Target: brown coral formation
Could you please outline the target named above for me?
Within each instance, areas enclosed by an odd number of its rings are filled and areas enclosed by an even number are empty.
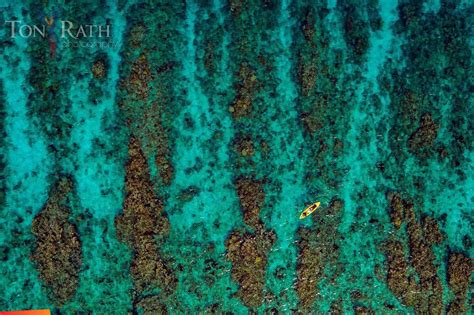
[[[388,269],[387,272],[387,284],[391,291],[406,305],[415,305],[416,296],[415,294],[417,287],[417,285],[414,278],[409,276],[409,265],[405,256],[404,245],[399,241],[389,241],[386,246],[386,252]]]
[[[354,314],[357,315],[370,315],[375,314],[370,308],[362,306],[354,306]]]
[[[422,225],[423,233],[425,241],[429,244],[440,244],[443,240],[443,236],[441,232],[435,219],[432,218],[428,216],[427,216],[422,219]]]
[[[250,67],[244,63],[241,66],[238,74],[240,81],[237,86],[238,93],[232,104],[229,108],[229,112],[231,112],[234,118],[240,118],[249,116],[252,110],[252,101],[254,96],[254,92],[257,82],[257,78],[254,71]]]
[[[139,48],[142,43],[143,38],[144,38],[147,31],[145,26],[143,25],[134,25],[130,31],[129,38],[128,36],[129,44],[130,46],[135,49]]]
[[[263,190],[263,183],[251,178],[241,177],[236,180],[236,184],[238,196],[240,201],[242,210],[244,215],[244,222],[250,226],[255,228],[259,226],[260,221],[259,214],[265,198],[265,194]]]
[[[442,236],[435,220],[429,217],[423,218],[421,224],[416,217],[413,204],[402,199],[399,194],[389,193],[388,197],[391,208],[391,215],[393,224],[397,229],[400,228],[402,222],[406,222],[407,226],[409,251],[410,255],[410,263],[418,278],[416,282],[413,275],[408,273],[408,263],[405,258],[403,245],[399,242],[389,242],[387,249],[387,261],[388,265],[387,282],[389,287],[395,295],[403,301],[406,305],[414,306],[417,313],[441,314],[443,310],[441,281],[437,275],[437,266],[434,265],[435,256],[431,247],[442,242]]]
[[[406,204],[399,194],[395,194],[390,192],[387,196],[388,201],[389,199],[390,209],[390,215],[392,223],[398,230],[401,226],[405,217],[406,217],[405,208],[409,206]]]
[[[336,299],[338,300],[333,301],[331,305],[331,307],[328,314],[333,315],[339,315],[343,314],[343,310],[342,301],[341,299]]]
[[[151,296],[147,296],[140,300],[136,305],[136,307],[141,309],[144,310],[143,314],[146,315],[153,315],[157,314],[164,315],[168,314],[168,312],[166,307],[161,301],[159,296],[155,295]]]
[[[244,213],[244,222],[253,229],[253,232],[232,231],[226,242],[227,252],[227,257],[232,263],[232,279],[238,283],[240,287],[237,294],[244,304],[249,307],[257,307],[261,305],[264,298],[264,294],[263,290],[265,281],[265,276],[267,261],[267,255],[275,240],[275,236],[273,231],[267,231],[259,218],[260,210],[263,205],[265,197],[263,189],[263,183],[250,178],[239,178],[236,182],[237,190],[242,209]]]
[[[91,70],[94,77],[94,78],[99,79],[100,79],[104,78],[107,74],[107,69],[105,64],[103,60],[98,60],[94,62],[94,63]]]
[[[170,185],[174,172],[170,156],[168,133],[164,126],[164,106],[169,100],[165,92],[160,89],[155,94],[151,93],[151,84],[153,77],[150,69],[148,60],[146,54],[141,54],[132,64],[130,75],[127,80],[122,83],[127,91],[127,100],[122,100],[119,104],[124,111],[130,122],[132,130],[143,140],[143,144],[146,155],[155,155],[155,162],[160,176],[164,185]],[[164,73],[171,70],[175,65],[171,62],[165,64],[157,69],[157,73]],[[139,103],[134,103],[137,99]]]
[[[148,82],[152,81],[152,76],[147,58],[145,54],[141,54],[133,64],[128,82],[128,87],[130,91],[136,95],[141,99],[147,99],[149,91],[148,88]]]
[[[321,278],[325,276],[325,267],[329,265],[335,266],[339,255],[339,248],[338,244],[340,237],[337,231],[337,227],[341,219],[343,203],[340,199],[334,199],[327,208],[319,209],[318,222],[314,221],[314,226],[310,228],[305,227],[301,227],[298,231],[300,238],[298,245],[300,252],[298,259],[296,291],[300,301],[300,307],[306,310],[310,309],[317,296],[318,290],[318,284]]]
[[[419,155],[424,154],[424,150],[432,147],[437,135],[439,127],[433,120],[430,114],[428,113],[422,116],[420,120],[420,126],[410,137],[408,141],[408,146],[411,151]]]
[[[41,211],[34,219],[32,225],[32,232],[36,238],[36,247],[31,257],[38,271],[41,278],[50,291],[52,299],[56,301],[58,305],[62,305],[72,298],[75,293],[78,286],[79,273],[82,262],[82,257],[81,244],[77,230],[74,224],[70,222],[69,218],[71,212],[68,206],[68,195],[73,191],[73,181],[69,178],[64,178],[59,181],[51,191],[48,199],[45,205]]]
[[[319,131],[323,128],[326,122],[326,114],[328,106],[328,98],[325,94],[317,97],[313,103],[310,112],[301,112],[301,120],[308,134],[312,137]],[[303,82],[302,87],[303,89]]]
[[[252,139],[249,137],[238,137],[236,141],[236,150],[241,156],[246,157],[250,157],[254,155],[254,145]]]
[[[137,139],[131,137],[129,145],[129,161],[126,167],[126,194],[123,209],[123,213],[116,218],[115,223],[119,239],[131,247],[133,251],[133,258],[131,268],[131,272],[136,292],[136,297],[139,301],[143,292],[155,288],[160,288],[166,291],[172,290],[177,281],[160,257],[157,238],[167,235],[169,228],[168,220],[162,215],[163,205],[156,197],[149,176],[149,170],[145,156]]]
[[[448,278],[448,283],[454,295],[454,300],[450,303],[447,314],[461,314],[466,312],[466,307],[465,303],[468,293],[472,275],[474,271],[474,267],[473,260],[461,253],[449,253],[447,274]]]
[[[238,283],[240,287],[237,294],[244,304],[249,307],[257,307],[261,305],[264,298],[264,294],[263,290],[265,282],[265,276],[267,261],[267,254],[275,241],[275,237],[273,233],[259,230],[258,234],[233,232],[226,241],[227,253],[227,257],[232,263],[232,279]]]
[[[420,111],[424,106],[424,99],[419,95],[421,94],[410,89],[404,87],[400,84],[401,85],[396,87],[397,91],[397,95],[399,95],[396,105],[398,108],[401,119],[399,120],[404,128],[409,128],[416,123],[418,119]]]
[[[299,79],[301,83],[301,87],[303,96],[308,96],[310,92],[311,91],[312,91],[316,84],[317,72],[316,65],[312,63],[301,61],[300,60],[299,67]]]

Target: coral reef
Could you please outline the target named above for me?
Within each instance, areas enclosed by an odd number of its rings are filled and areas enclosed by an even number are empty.
[[[339,247],[338,243],[341,237],[337,231],[337,227],[341,219],[343,206],[343,202],[339,199],[335,199],[325,208],[318,210],[317,215],[313,216],[314,220],[314,226],[311,228],[302,227],[297,231],[300,238],[298,242],[299,251],[297,272],[296,289],[300,302],[300,308],[306,310],[311,309],[316,300],[320,280],[326,276],[332,276],[325,267],[337,265],[339,253]]]
[[[56,183],[49,193],[49,197],[45,205],[38,215],[34,218],[31,229],[36,238],[36,245],[33,253],[31,257],[38,271],[41,278],[50,292],[51,297],[59,306],[70,300],[77,290],[82,257],[81,244],[77,229],[70,219],[71,212],[68,203],[70,194],[73,194],[73,181],[68,177],[64,177]]]
[[[246,306],[253,307],[257,307],[262,304],[264,297],[264,293],[263,289],[265,282],[265,277],[267,262],[267,255],[275,240],[274,232],[265,230],[264,226],[260,219],[260,211],[263,205],[265,198],[265,194],[263,190],[263,183],[252,178],[238,178],[236,182],[237,191],[244,216],[244,222],[253,229],[253,232],[233,231],[226,241],[227,257],[232,263],[232,277],[239,285],[238,296]]]
[[[236,139],[236,151],[243,157],[247,158],[253,156],[255,152],[253,140],[249,137],[240,137]]]
[[[409,277],[409,266],[405,256],[404,245],[399,241],[394,241],[386,243],[386,250],[388,270],[387,271],[387,284],[391,291],[406,305],[414,305],[416,297],[414,292],[416,292],[417,286],[413,277]]]
[[[107,76],[107,67],[104,61],[105,60],[98,60],[93,63],[91,70],[94,77],[94,78],[98,79],[102,79]]]
[[[133,258],[131,268],[131,272],[136,292],[134,300],[138,303],[148,295],[145,293],[158,287],[165,292],[171,292],[176,285],[176,279],[163,260],[159,258],[159,238],[165,236],[169,231],[169,222],[162,212],[163,206],[155,195],[152,182],[149,177],[149,169],[139,141],[132,136],[129,145],[129,159],[126,169],[125,198],[123,208],[123,213],[116,217],[115,221],[118,237],[133,249]]]
[[[474,269],[473,259],[465,256],[464,254],[451,252],[448,259],[448,269],[447,273],[448,277],[448,283],[454,295],[454,299],[447,308],[448,314],[461,314],[467,312],[466,303],[466,298],[467,298],[472,276]]]
[[[262,223],[259,216],[261,208],[265,199],[265,194],[263,190],[263,183],[254,179],[250,178],[237,178],[236,183],[237,192],[240,202],[241,206],[244,216],[244,222],[251,227],[256,228]]]
[[[252,233],[245,233],[233,232],[226,241],[227,255],[228,259],[232,262],[232,277],[239,285],[239,289],[237,294],[244,304],[249,307],[258,307],[263,303],[264,297],[264,286],[268,252],[275,241],[274,233],[262,232],[260,228],[256,234]]]
[[[391,206],[391,217],[394,226],[399,229],[402,223],[406,223],[406,228],[408,236],[407,244],[405,245],[398,241],[392,241],[388,243],[386,248],[388,269],[387,276],[387,283],[389,287],[394,293],[398,297],[406,304],[414,307],[417,313],[441,314],[443,310],[442,293],[442,285],[437,273],[438,266],[434,264],[435,256],[432,245],[441,243],[443,239],[436,222],[433,218],[424,217],[421,224],[418,218],[417,220],[413,204],[402,199],[400,195],[395,193],[389,193],[387,197]],[[409,263],[416,275],[411,273],[405,257],[405,247],[406,245],[410,254]]]
[[[428,113],[422,116],[420,120],[420,126],[410,137],[408,141],[408,145],[410,150],[418,154],[421,154],[422,150],[426,148],[431,148],[436,138],[439,127],[432,119],[431,115]]]
[[[141,54],[134,62],[131,68],[131,72],[129,77],[127,81],[127,87],[130,93],[136,95],[139,99],[144,100],[148,98],[149,92],[148,84],[152,79],[152,75],[149,66],[148,60],[145,54]]]
[[[299,79],[301,83],[302,94],[305,96],[308,96],[310,92],[315,86],[316,82],[317,72],[316,65],[313,63],[306,63],[302,60],[300,63],[299,75]],[[314,132],[316,128],[309,128],[310,132]]]
[[[130,74],[127,80],[123,82],[124,90],[130,92],[120,99],[120,105],[131,127],[144,144],[146,155],[155,155],[155,162],[162,180],[165,185],[169,185],[173,176],[173,167],[170,160],[170,152],[168,140],[168,133],[164,125],[164,107],[167,97],[162,88],[156,95],[152,96],[148,94],[153,90],[150,85],[153,83],[153,79],[146,54],[142,54],[132,63]],[[171,70],[172,66],[168,66],[158,70],[158,74]],[[137,106],[137,100],[139,105]]]
[[[238,92],[236,97],[233,103],[229,108],[229,112],[231,112],[234,118],[240,118],[245,117],[250,115],[252,111],[252,101],[254,93],[257,83],[257,79],[255,74],[253,70],[246,64],[242,64],[239,71],[238,76],[240,81],[236,88]]]

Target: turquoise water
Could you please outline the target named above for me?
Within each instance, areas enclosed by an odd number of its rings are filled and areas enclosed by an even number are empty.
[[[23,2],[2,0],[1,13],[0,105],[2,138],[0,142],[0,310],[51,308],[64,313],[124,314],[191,313],[374,313],[378,314],[421,313],[472,313],[472,236],[474,193],[473,103],[472,96],[473,6],[470,1],[346,0],[315,3],[307,1],[133,1]],[[59,214],[66,215],[80,242],[81,260],[73,272],[54,262],[68,256],[72,238],[46,230],[41,235],[33,234],[48,201]],[[110,25],[110,35],[74,39],[61,37],[61,19],[78,24]],[[7,21],[20,20],[23,25],[47,25],[44,17],[55,17],[54,37],[20,36],[19,29],[13,38]],[[44,255],[51,261],[49,274],[31,254],[44,243],[50,244]],[[57,181],[70,177],[74,186],[64,197],[53,192]],[[310,218],[299,220],[300,211],[317,200],[322,205]],[[64,283],[73,287],[72,296],[55,291],[50,283]],[[116,222],[121,213],[131,213],[131,226],[124,226]],[[138,140],[141,154],[131,155],[130,138]],[[139,194],[133,207],[125,208],[131,194]],[[144,175],[133,175],[133,163],[139,164]],[[399,208],[393,200],[394,193],[404,201]],[[167,267],[165,271],[154,267],[157,260]],[[243,190],[241,183],[255,183]],[[164,286],[166,277],[174,282]]]

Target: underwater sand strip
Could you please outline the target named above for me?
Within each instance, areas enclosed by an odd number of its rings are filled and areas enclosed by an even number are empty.
[[[40,277],[44,282],[49,291],[51,299],[55,301],[58,306],[62,305],[71,299],[75,293],[78,286],[79,271],[82,263],[82,257],[81,244],[77,230],[75,225],[68,220],[72,212],[68,206],[68,195],[73,192],[73,181],[69,178],[62,178],[50,191],[48,200],[43,208],[34,219],[32,225],[32,231],[36,238],[36,246],[31,257],[39,273]]]
[[[300,227],[298,233],[300,240],[298,241],[299,255],[297,261],[297,272],[296,291],[300,301],[298,306],[303,310],[311,310],[318,293],[318,284],[323,277],[335,276],[325,272],[326,266],[336,266],[339,255],[339,242],[341,235],[336,231],[341,219],[343,204],[342,200],[334,199],[329,206],[318,211],[317,215],[313,216],[314,224],[312,227]]]
[[[132,136],[129,145],[129,161],[126,167],[126,194],[122,214],[116,217],[115,223],[119,240],[126,243],[133,251],[133,258],[131,266],[131,273],[135,288],[134,301],[137,306],[144,297],[145,292],[159,288],[169,293],[176,287],[176,279],[160,257],[157,237],[168,235],[169,225],[167,218],[162,214],[163,206],[154,194],[153,185],[150,178],[148,165],[139,141]]]
[[[402,199],[399,194],[388,193],[388,199],[391,209],[390,213],[394,227],[399,230],[402,223],[406,223],[408,237],[406,245],[399,242],[389,242],[386,249],[388,269],[387,278],[387,283],[392,292],[405,304],[414,307],[417,313],[441,314],[443,312],[442,291],[442,284],[437,274],[438,266],[434,265],[435,257],[432,247],[432,245],[441,243],[443,239],[442,235],[435,220],[429,217],[425,217],[420,221],[416,216],[413,204]],[[410,260],[405,259],[404,249],[407,245],[410,255]],[[417,273],[417,280],[409,271],[409,266]]]
[[[265,195],[263,188],[263,182],[250,178],[241,177],[236,180],[237,191],[244,216],[245,223],[251,227],[254,232],[247,232],[235,230],[231,233],[226,242],[227,253],[227,257],[232,263],[232,279],[240,285],[237,294],[244,304],[249,307],[257,307],[262,304],[264,297],[264,287],[268,253],[275,241],[275,236],[273,232],[265,230],[265,228],[259,217],[260,211],[264,203]]]

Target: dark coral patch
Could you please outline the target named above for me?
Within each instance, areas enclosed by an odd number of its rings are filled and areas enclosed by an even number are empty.
[[[299,66],[299,80],[301,83],[301,88],[303,96],[308,96],[310,92],[311,91],[312,91],[316,84],[317,74],[317,69],[315,64],[310,62],[308,62],[300,61]]]
[[[426,154],[426,150],[432,147],[437,136],[438,131],[439,127],[433,120],[430,114],[424,114],[420,120],[420,125],[418,129],[411,135],[408,141],[408,146],[411,151],[416,154],[421,155]]]
[[[36,246],[31,257],[38,271],[41,278],[49,290],[52,299],[56,301],[58,305],[62,305],[71,299],[75,293],[78,286],[79,273],[82,262],[82,257],[81,244],[76,227],[69,219],[71,213],[68,203],[68,196],[73,190],[73,181],[69,178],[62,178],[50,192],[49,197],[45,205],[38,215],[34,219],[32,225],[32,231],[36,238]]]
[[[388,243],[386,250],[388,270],[387,277],[387,283],[389,287],[396,296],[407,305],[415,307],[416,312],[420,313],[441,314],[443,310],[442,293],[442,285],[437,273],[438,266],[434,264],[435,256],[431,245],[441,243],[443,238],[439,230],[436,220],[430,217],[424,217],[421,222],[416,216],[413,204],[402,199],[399,194],[388,193],[388,197],[391,207],[391,215],[394,226],[398,229],[402,223],[406,223],[408,235],[408,242],[404,245],[398,241],[392,241]],[[409,253],[409,261],[405,257],[405,245]],[[411,266],[416,273],[409,273],[409,266]]]
[[[228,2],[230,9],[231,13],[235,16],[239,16],[241,13],[243,9],[245,9],[247,2],[246,0],[229,0]]]
[[[239,118],[246,117],[250,115],[252,111],[252,103],[257,83],[257,78],[255,72],[245,63],[241,65],[238,75],[239,81],[237,87],[238,93],[232,104],[229,108],[229,112],[231,112],[234,118]]]
[[[239,289],[237,294],[244,304],[249,307],[258,307],[263,303],[264,295],[263,289],[265,282],[265,276],[268,253],[275,240],[275,236],[273,232],[264,231],[263,226],[258,228],[258,234],[233,232],[226,241],[227,253],[227,257],[232,263],[232,279],[239,284]]]
[[[142,54],[137,59],[133,64],[131,71],[130,76],[127,82],[128,83],[127,88],[141,99],[146,99],[149,93],[148,84],[152,79],[152,75],[146,55]]]
[[[328,265],[336,266],[339,254],[339,247],[338,243],[341,236],[337,231],[337,227],[341,219],[343,204],[342,200],[334,199],[327,208],[321,209],[318,213],[318,220],[312,228],[302,227],[297,231],[300,238],[298,243],[299,251],[297,273],[296,291],[300,300],[299,304],[301,308],[306,310],[311,308],[316,299],[318,291],[317,285],[322,278],[326,276],[324,268]]]
[[[241,156],[246,158],[251,157],[253,156],[255,152],[253,140],[249,137],[238,137],[235,141],[235,146],[236,150]]]
[[[119,239],[123,241],[133,249],[133,258],[131,268],[131,272],[136,292],[136,301],[140,301],[145,291],[160,288],[166,291],[173,290],[176,284],[176,279],[160,257],[158,246],[160,237],[164,237],[169,232],[169,224],[167,219],[163,214],[163,205],[155,196],[152,182],[150,181],[148,165],[138,140],[131,136],[129,147],[129,161],[126,167],[126,194],[123,209],[123,213],[116,218],[115,222]]]
[[[106,63],[104,60],[100,59],[98,60],[96,60],[92,66],[91,70],[94,77],[94,78],[99,79],[101,79],[107,76],[107,70]]]
[[[164,185],[170,185],[174,174],[174,170],[170,156],[169,129],[165,126],[166,122],[166,107],[170,101],[169,91],[164,83],[162,77],[168,74],[174,67],[174,62],[167,62],[156,69],[156,73],[152,72],[147,55],[142,52],[131,64],[131,69],[128,78],[122,82],[122,92],[127,92],[122,94],[119,105],[125,114],[133,133],[142,141],[146,156],[155,156],[155,162],[160,176]]]
[[[236,230],[231,233],[226,241],[227,257],[232,263],[232,279],[239,284],[239,289],[237,294],[244,304],[249,307],[258,307],[263,303],[264,295],[263,289],[264,287],[268,253],[274,243],[276,238],[273,231],[267,231],[260,219],[259,215],[265,199],[265,194],[263,188],[263,182],[247,177],[243,177],[236,180],[237,191],[244,216],[244,222],[254,230],[251,232],[244,232]]]
[[[414,305],[416,297],[414,296],[414,292],[416,292],[417,286],[414,278],[409,276],[409,265],[405,256],[404,245],[398,241],[391,241],[387,243],[386,248],[387,266],[388,266],[386,283],[388,287],[394,294],[398,298],[406,305]]]
[[[434,265],[435,256],[430,243],[424,238],[428,235],[425,235],[421,225],[416,218],[413,207],[408,207],[408,223],[407,227],[408,233],[411,258],[411,263],[418,275],[420,288],[423,293],[423,298],[418,302],[417,309],[423,311],[437,314],[441,312],[443,307],[442,300],[442,288],[441,283],[437,274],[437,266]]]
[[[387,196],[390,206],[390,214],[391,220],[393,225],[398,229],[400,228],[403,222],[405,215],[405,203],[399,194],[395,194],[390,192]]]
[[[237,191],[241,206],[244,216],[245,223],[254,228],[258,227],[260,220],[259,215],[265,198],[265,194],[263,188],[263,183],[252,178],[241,177],[236,180]]]
[[[474,271],[473,259],[470,258],[461,253],[449,253],[447,274],[448,278],[448,283],[454,295],[454,300],[448,305],[448,314],[461,314],[466,312],[466,297],[467,297],[471,281],[470,280]]]

